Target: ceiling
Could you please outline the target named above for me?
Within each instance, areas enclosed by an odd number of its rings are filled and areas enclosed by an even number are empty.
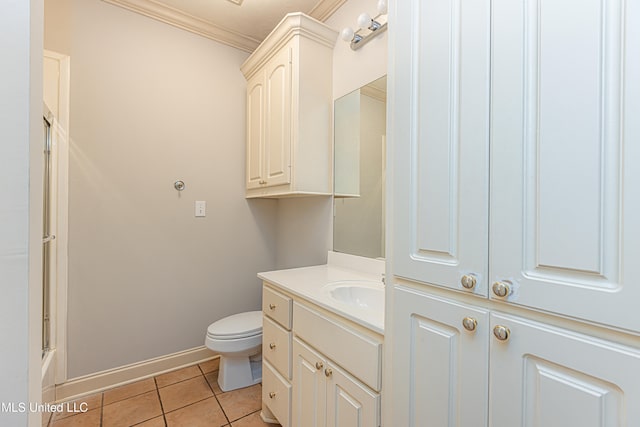
[[[288,12],[303,12],[321,21],[325,20],[347,0],[102,0],[141,14],[229,45],[251,53]]]

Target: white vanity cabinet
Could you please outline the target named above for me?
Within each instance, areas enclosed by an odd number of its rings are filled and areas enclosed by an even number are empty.
[[[329,27],[301,13],[293,13],[286,16],[241,67],[247,83],[246,197],[281,197],[316,194],[331,195],[331,166],[332,56],[337,33]]]
[[[640,319],[636,308],[640,293],[640,197],[640,143],[640,81],[640,3],[617,0],[523,0],[461,1],[410,0],[394,3],[389,18],[395,34],[390,40],[390,175],[394,213],[390,222],[392,305],[385,324],[394,352],[389,376],[392,382],[387,424],[403,418],[407,426],[445,425],[506,427],[525,426],[603,426],[640,425],[640,411],[624,402],[640,401]],[[478,327],[472,337],[464,330],[463,321],[474,309]],[[451,377],[415,362],[430,357]],[[433,393],[439,396],[443,408],[425,402]],[[480,391],[475,400],[460,395],[467,390]],[[465,420],[467,412],[477,416]]]
[[[381,423],[382,350],[383,339],[381,335],[317,306],[311,301],[289,294],[272,284],[264,281],[263,290],[263,419],[276,420],[286,427],[323,427],[338,426],[361,427],[378,427]]]

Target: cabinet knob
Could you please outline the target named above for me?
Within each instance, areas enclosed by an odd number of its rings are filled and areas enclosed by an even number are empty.
[[[326,368],[324,372],[326,377],[331,377],[333,372],[331,368]]]
[[[492,290],[494,294],[495,295],[502,298],[506,297],[510,294],[511,290],[511,283],[507,281],[495,281],[492,286]]]
[[[315,365],[316,369],[319,370],[323,368],[324,366],[323,362],[316,362]]]
[[[275,398],[276,394],[276,392],[272,392],[274,391],[270,392],[268,393],[270,394],[268,394],[271,399]]]
[[[496,325],[493,330],[494,336],[500,341],[506,341],[509,339],[510,335],[510,331],[508,327],[500,325]]]
[[[269,304],[269,309],[273,311],[274,309],[275,311],[276,306],[275,304]]]
[[[477,280],[474,274],[467,274],[462,276],[461,281],[462,286],[466,289],[470,290],[474,288],[476,286]]]
[[[260,179],[259,184],[263,185],[266,184],[266,181],[264,180],[261,180]]]
[[[472,332],[476,330],[477,326],[477,321],[475,318],[469,317],[465,317],[462,321],[463,327],[468,331]]]
[[[274,343],[270,343],[269,346],[270,349],[273,350],[276,348],[276,344]]]

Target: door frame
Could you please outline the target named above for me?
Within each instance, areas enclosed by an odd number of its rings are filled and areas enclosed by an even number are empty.
[[[58,66],[57,93],[57,106],[50,105],[56,112],[52,132],[52,208],[55,219],[53,223],[52,232],[55,236],[55,260],[52,264],[52,272],[55,284],[51,294],[52,299],[51,310],[52,327],[51,334],[52,360],[47,364],[43,358],[43,369],[49,365],[54,368],[54,381],[56,385],[65,382],[67,377],[67,309],[68,267],[68,179],[69,157],[69,133],[70,81],[70,56],[44,49],[44,58],[56,62]]]

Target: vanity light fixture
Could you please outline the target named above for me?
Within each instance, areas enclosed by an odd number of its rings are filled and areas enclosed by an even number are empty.
[[[349,42],[352,50],[357,50],[363,46],[374,37],[387,29],[387,15],[388,9],[387,4],[387,0],[378,0],[377,5],[378,14],[373,18],[366,12],[361,13],[357,19],[357,23],[360,28],[356,32],[350,27],[344,28],[341,32],[341,37],[344,41]]]

